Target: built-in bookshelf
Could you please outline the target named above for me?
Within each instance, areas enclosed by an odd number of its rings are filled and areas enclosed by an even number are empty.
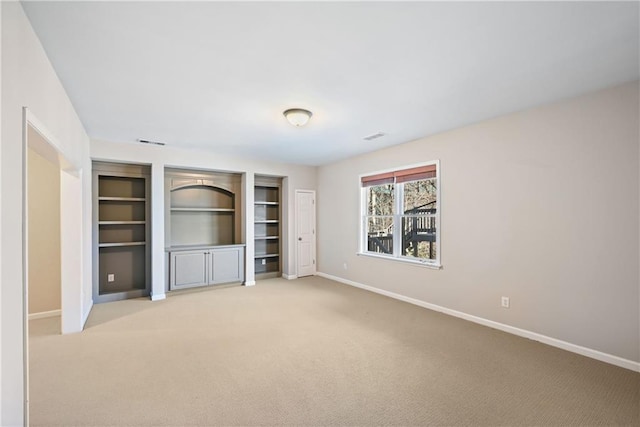
[[[94,266],[94,302],[104,302],[147,295],[149,291],[150,252],[149,227],[149,182],[150,170],[149,166],[93,162],[94,217]]]
[[[177,169],[165,169],[165,239],[167,247],[169,271],[167,285],[169,290],[241,281],[244,280],[244,244],[239,241],[241,233],[239,196],[240,192],[241,175],[218,172],[193,171]]]
[[[258,279],[281,276],[281,234],[282,228],[281,217],[281,178],[255,176],[254,201],[254,258],[256,278]]]

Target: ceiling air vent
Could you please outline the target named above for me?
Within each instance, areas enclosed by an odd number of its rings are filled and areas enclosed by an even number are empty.
[[[137,143],[138,142],[146,144],[149,144],[163,146],[166,144],[164,142],[152,141],[144,139],[137,139]]]
[[[369,141],[380,138],[386,135],[384,134],[386,133],[380,132],[364,137],[363,139],[367,141]]]

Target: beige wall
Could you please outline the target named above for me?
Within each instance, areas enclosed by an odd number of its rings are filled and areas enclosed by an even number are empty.
[[[32,149],[28,149],[28,219],[29,297],[28,306],[29,314],[51,311],[60,309],[60,277],[61,273],[60,264],[60,170],[58,165],[51,162],[40,155]]]
[[[533,332],[636,362],[640,361],[639,294],[639,113],[638,81],[539,108],[516,113],[318,168],[318,260],[320,272]],[[443,270],[436,270],[358,255],[359,206],[358,174],[436,159],[441,161],[441,247]],[[500,308],[500,296],[511,297],[511,309]]]

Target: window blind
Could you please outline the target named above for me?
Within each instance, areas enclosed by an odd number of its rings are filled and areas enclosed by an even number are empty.
[[[367,176],[361,178],[361,183],[362,187],[366,187],[373,186],[396,183],[401,183],[432,178],[436,177],[436,165],[428,165],[419,167],[384,173]]]
[[[361,179],[362,186],[365,187],[381,185],[394,183],[394,172],[385,173],[379,174],[363,177]]]

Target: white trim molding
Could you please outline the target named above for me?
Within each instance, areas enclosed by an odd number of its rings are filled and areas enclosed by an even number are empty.
[[[47,311],[43,312],[31,313],[28,315],[28,319],[31,320],[60,316],[61,314],[61,309],[57,309],[55,310]]]
[[[293,274],[294,275],[290,275],[283,273],[282,276],[284,279],[289,280],[294,280],[298,278],[297,275]]]
[[[244,286],[254,286],[256,285],[256,281],[254,280],[250,281],[246,281],[244,282]]]
[[[341,283],[389,297],[435,311],[456,317],[505,332],[532,340],[607,363],[637,372],[640,372],[640,362],[630,360],[596,350],[588,348],[530,331],[508,325],[433,304],[392,292],[384,290],[329,274],[318,272],[318,276]]]
[[[151,297],[151,301],[160,301],[166,299],[166,293],[161,293],[159,294],[152,294]]]
[[[399,262],[411,265],[437,270],[441,270],[443,268],[442,265],[425,261],[418,259],[414,259],[407,257],[391,257],[387,255],[381,255],[377,253],[371,252],[357,252],[356,255],[380,259],[395,262]]]

